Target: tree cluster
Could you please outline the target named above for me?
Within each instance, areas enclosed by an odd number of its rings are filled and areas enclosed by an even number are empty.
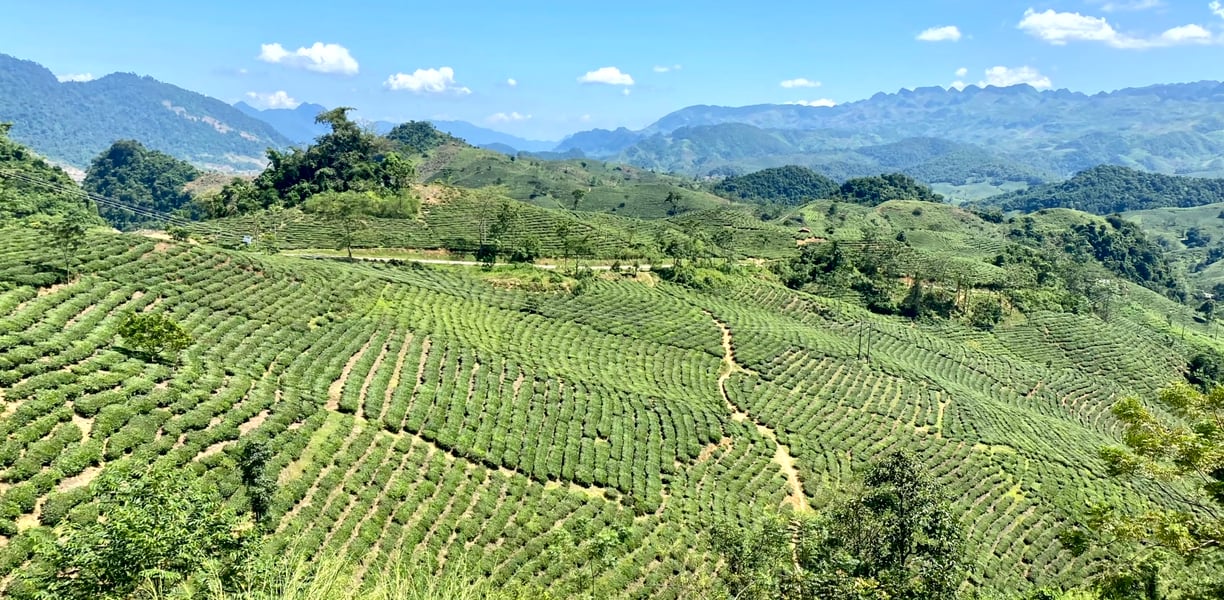
[[[1167,207],[1192,207],[1224,202],[1224,179],[1212,179],[1175,176],[1140,171],[1120,166],[1102,165],[1079,172],[1066,182],[1044,185],[988,199],[982,203],[998,206],[1007,211],[1033,212],[1048,208],[1069,208],[1101,215],[1107,215],[1120,212]]]
[[[191,196],[184,188],[185,184],[196,179],[201,173],[189,164],[164,153],[148,149],[135,140],[119,140],[94,159],[82,184],[86,191],[111,199],[142,212],[178,213],[191,218],[193,206]],[[131,229],[152,224],[160,227],[163,223],[133,211],[111,206],[99,206],[99,214],[117,229]]]
[[[713,545],[725,562],[720,574],[732,598],[768,600],[952,600],[967,573],[963,531],[943,493],[925,469],[910,453],[892,452],[871,467],[864,479],[862,488],[814,516],[795,514],[790,519],[768,518],[755,526],[721,525],[713,529]]]
[[[331,132],[317,138],[314,144],[305,149],[293,148],[285,152],[272,149],[268,151],[269,166],[251,182],[235,179],[220,192],[205,202],[210,216],[228,216],[276,206],[297,207],[316,194],[354,192],[388,198],[407,194],[415,178],[415,169],[411,162],[395,151],[391,142],[362,129],[347,117],[349,107],[339,107],[316,116],[316,122],[329,124]]]
[[[782,167],[766,169],[741,176],[729,177],[714,185],[712,192],[731,199],[773,203],[791,206],[800,205],[813,200],[829,198],[837,194],[839,187],[835,181],[808,168],[790,165]]]

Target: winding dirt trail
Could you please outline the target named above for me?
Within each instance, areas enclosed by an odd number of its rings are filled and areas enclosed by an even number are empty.
[[[750,421],[755,425],[759,433],[775,443],[776,449],[772,461],[778,464],[787,481],[789,493],[783,504],[791,506],[796,512],[803,512],[811,509],[804,494],[796,463],[787,446],[780,443],[774,430],[757,421],[732,402],[726,388],[726,383],[732,374],[739,372],[751,375],[757,374],[736,363],[732,342],[732,333],[728,326],[713,315],[714,314],[706,312],[721,331],[724,352],[722,372],[717,380],[720,394],[731,413],[732,419],[739,422]]]

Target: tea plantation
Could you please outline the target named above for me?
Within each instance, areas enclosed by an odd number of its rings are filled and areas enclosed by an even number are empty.
[[[563,597],[596,588],[600,597],[683,598],[719,561],[707,544],[707,526],[718,519],[749,519],[763,510],[810,511],[874,458],[893,448],[909,448],[933,471],[969,531],[970,587],[1008,591],[1083,581],[1097,556],[1074,557],[1056,537],[1092,501],[1131,507],[1184,505],[1176,487],[1131,483],[1107,476],[1096,449],[1116,441],[1119,427],[1107,409],[1124,394],[1150,395],[1180,375],[1193,340],[1207,340],[1184,307],[1132,284],[1108,322],[1091,315],[1034,311],[985,332],[954,321],[923,323],[872,314],[858,305],[785,288],[745,269],[705,292],[647,276],[604,275],[542,291],[516,285],[513,269],[495,282],[477,270],[313,261],[99,232],[91,232],[68,284],[49,266],[47,235],[29,227],[0,229],[0,593],[29,562],[40,531],[66,520],[90,518],[90,482],[119,462],[192,469],[238,506],[246,503],[238,462],[239,442],[268,440],[277,486],[268,514],[273,532],[264,551],[346,556],[366,582],[409,555],[442,564],[461,557],[495,585],[514,582],[539,585]],[[133,313],[163,314],[183,325],[193,341],[175,360],[151,361],[115,335],[120,323]],[[596,533],[617,526],[628,538],[608,552],[596,545]],[[963,242],[932,233],[930,247]]]

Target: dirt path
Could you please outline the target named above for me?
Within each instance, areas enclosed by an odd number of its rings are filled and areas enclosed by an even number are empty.
[[[749,414],[741,409],[732,402],[726,388],[726,383],[732,374],[739,372],[751,375],[756,374],[735,362],[732,334],[728,326],[711,313],[707,313],[721,331],[724,352],[722,372],[718,379],[719,391],[734,421],[748,421],[754,424],[760,434],[774,442],[776,447],[775,453],[772,459],[778,465],[786,478],[789,493],[783,504],[789,505],[797,512],[808,511],[810,507],[804,494],[796,463],[787,446],[780,443],[775,431],[752,418]]]

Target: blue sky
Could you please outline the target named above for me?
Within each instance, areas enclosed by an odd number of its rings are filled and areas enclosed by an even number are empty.
[[[0,52],[40,62],[62,77],[90,77],[120,71],[147,75],[231,102],[246,100],[256,105],[291,106],[296,102],[357,106],[360,117],[397,121],[426,118],[463,120],[535,139],[556,139],[570,132],[597,127],[643,127],[669,112],[692,104],[740,105],[789,102],[842,103],[905,87],[1020,83],[1090,92],[1159,83],[1221,78],[1224,55],[1224,6],[1213,0],[1000,0],[854,1],[705,0],[574,2],[449,0],[445,2],[354,0],[347,2],[214,0],[205,4],[136,0],[38,1],[15,0],[7,5]]]

